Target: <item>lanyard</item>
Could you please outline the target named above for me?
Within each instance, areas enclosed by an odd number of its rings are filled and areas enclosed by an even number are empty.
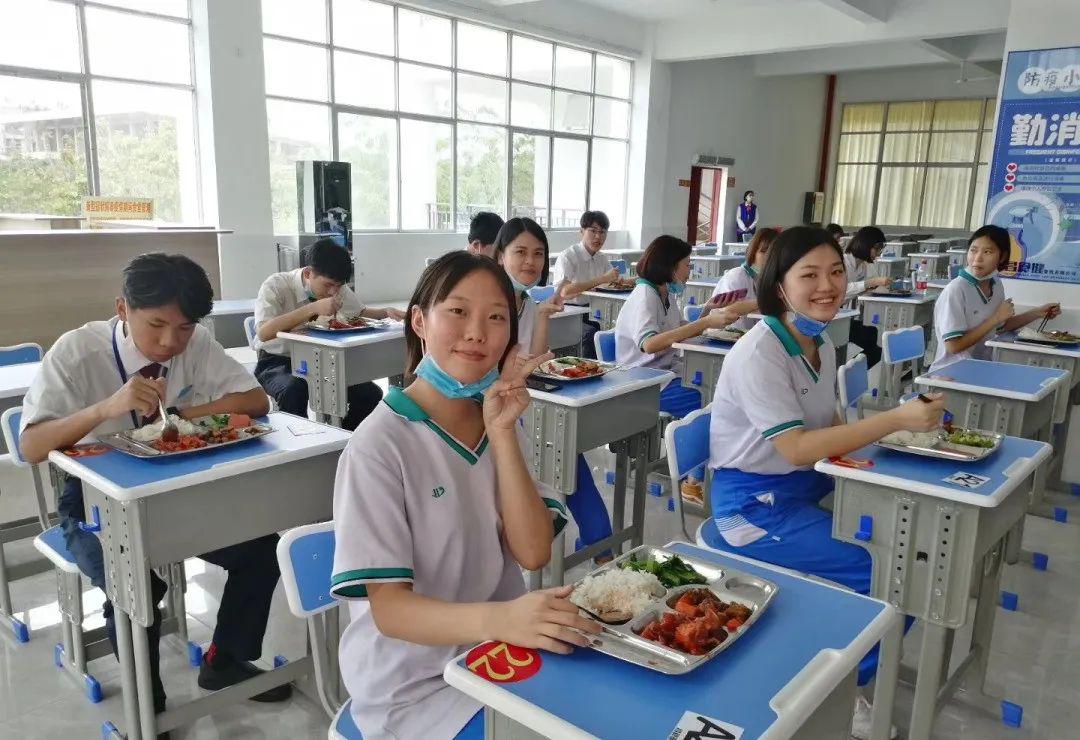
[[[116,333],[119,329],[119,321],[117,326],[112,333],[112,348],[117,369],[121,379],[122,386],[126,385],[129,376],[126,372],[122,361],[120,355],[116,338]],[[134,427],[137,428],[140,426],[138,417],[133,410],[129,411]],[[166,376],[168,372],[168,368],[162,367],[162,377]]]

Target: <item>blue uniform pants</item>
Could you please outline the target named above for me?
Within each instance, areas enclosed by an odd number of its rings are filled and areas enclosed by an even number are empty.
[[[577,459],[576,475],[577,483],[575,492],[566,498],[566,504],[578,527],[582,546],[588,546],[610,536],[612,532],[610,518],[603,500],[593,478],[592,471],[584,455],[579,455]]]

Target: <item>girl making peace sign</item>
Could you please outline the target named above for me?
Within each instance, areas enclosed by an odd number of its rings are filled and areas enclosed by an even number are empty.
[[[332,593],[349,601],[351,621],[343,636],[340,651],[342,673],[352,699],[352,717],[365,738],[482,737],[480,705],[443,682],[443,666],[468,645],[489,640],[565,653],[585,644],[598,625],[581,617],[567,599],[571,587],[527,593],[521,569],[540,569],[550,557],[552,539],[565,521],[559,504],[529,474],[522,451],[526,441],[517,421],[530,404],[524,378],[550,356],[518,355],[517,307],[510,280],[494,260],[452,251],[425,270],[409,304],[406,321],[407,373],[416,377],[406,390],[391,389],[382,403],[356,430],[340,459],[335,487],[334,512],[336,545]]]

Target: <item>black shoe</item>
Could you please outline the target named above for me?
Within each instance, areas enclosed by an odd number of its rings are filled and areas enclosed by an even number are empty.
[[[223,657],[219,654],[214,660],[212,665],[210,661],[204,660],[200,669],[198,680],[199,687],[205,690],[214,691],[223,689],[266,672],[249,663],[232,660]],[[283,684],[249,698],[254,701],[271,703],[287,701],[291,696],[292,690],[291,685]]]

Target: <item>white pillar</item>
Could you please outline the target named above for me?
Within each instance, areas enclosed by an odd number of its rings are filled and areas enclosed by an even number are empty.
[[[267,123],[260,0],[192,0],[199,144],[205,220],[235,232],[221,237],[219,259],[223,298],[254,298],[263,279],[278,268],[272,224]]]

